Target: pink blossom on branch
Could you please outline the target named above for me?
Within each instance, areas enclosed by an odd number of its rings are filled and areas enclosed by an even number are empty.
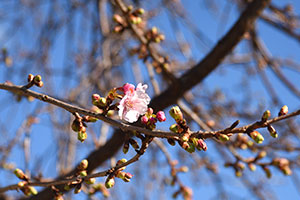
[[[133,85],[128,83],[123,86],[123,90],[125,95],[120,102],[120,105],[118,106],[119,110],[119,116],[121,119],[126,121],[130,123],[136,122],[138,120],[139,116],[145,114],[148,108],[148,105],[150,101],[150,97],[145,92],[148,86],[146,84],[142,85],[140,82],[137,86],[135,90]]]

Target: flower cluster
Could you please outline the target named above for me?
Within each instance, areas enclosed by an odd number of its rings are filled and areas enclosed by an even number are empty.
[[[145,92],[148,86],[146,85],[142,85],[140,82],[135,89],[134,85],[127,83],[126,83],[122,88],[125,95],[120,102],[119,107],[118,105],[119,112],[118,112],[120,119],[124,120],[130,123],[136,122],[138,120],[139,116],[145,114],[148,108],[148,105],[150,101],[150,97]]]

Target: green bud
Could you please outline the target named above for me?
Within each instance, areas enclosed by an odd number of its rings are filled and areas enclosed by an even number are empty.
[[[229,137],[227,135],[223,134],[219,134],[218,136],[219,137],[217,138],[223,142],[229,141]]]
[[[250,137],[257,143],[259,144],[263,142],[264,141],[264,137],[257,131],[255,130],[250,133]]]
[[[270,134],[273,138],[277,138],[278,136],[278,135],[274,127],[270,125],[269,124],[267,128]]]
[[[130,142],[126,141],[123,146],[123,153],[126,154],[128,152],[129,148],[129,143]]]
[[[89,178],[85,180],[85,183],[89,185],[93,184],[97,181],[96,180],[95,178]]]
[[[89,160],[85,159],[81,161],[78,167],[79,170],[83,170],[87,169],[88,165],[88,161]]]
[[[98,105],[101,107],[106,107],[107,106],[107,102],[106,98],[102,97],[99,99]]]
[[[107,178],[105,183],[105,187],[108,189],[113,187],[115,185],[115,181],[114,178]]]
[[[179,129],[177,124],[174,124],[170,126],[169,129],[171,131],[175,133],[179,133],[178,132]]]
[[[40,82],[42,79],[41,75],[36,75],[35,77],[34,75],[33,81],[36,83]]]
[[[65,184],[67,185],[64,185],[64,189],[65,191],[69,191],[71,188],[69,184]]]
[[[78,137],[77,137],[79,141],[84,142],[87,138],[87,134],[88,133],[79,131],[78,133]]]
[[[34,187],[30,186],[28,186],[28,188],[31,194],[33,195],[37,195],[38,193],[38,192]]]
[[[146,12],[145,11],[143,8],[139,8],[138,10],[137,8],[137,13],[141,15],[142,15]]]
[[[169,112],[169,114],[170,114],[172,118],[174,118],[176,122],[179,122],[183,120],[183,115],[179,107],[177,106],[175,106],[171,108]]]
[[[255,171],[256,169],[256,165],[253,163],[248,163],[248,167],[251,171]]]
[[[14,174],[20,179],[23,180],[27,180],[28,178],[21,169],[17,168],[14,170]]]
[[[270,110],[266,110],[263,114],[262,117],[262,121],[266,121],[270,118],[271,114]]]
[[[189,140],[189,134],[188,133],[184,133],[181,137],[181,141],[186,142],[190,141]]]
[[[80,172],[80,176],[87,176],[87,171],[85,170],[81,171]]]

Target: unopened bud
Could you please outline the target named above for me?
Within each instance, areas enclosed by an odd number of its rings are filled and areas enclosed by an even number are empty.
[[[77,137],[80,142],[84,142],[87,138],[87,133],[85,132],[79,131],[77,136],[79,137]]]
[[[198,139],[198,144],[199,148],[205,151],[207,150],[207,146],[203,139]]]
[[[169,129],[171,131],[175,133],[178,133],[179,128],[177,124],[174,124],[170,126]]]
[[[92,104],[96,106],[97,106],[100,99],[101,98],[100,95],[96,94],[93,94],[92,97]]]
[[[259,144],[263,142],[264,141],[264,137],[257,131],[255,130],[253,131],[249,134],[250,136],[255,142]]]
[[[67,185],[64,185],[64,189],[65,191],[69,191],[71,188],[69,184],[65,184]]]
[[[283,175],[291,175],[292,173],[292,171],[289,166],[285,166],[285,167],[280,170],[285,174]]]
[[[190,141],[189,140],[190,135],[188,133],[184,133],[181,137],[181,141],[186,142]]]
[[[81,187],[82,185],[81,184],[77,184],[74,190],[74,194],[77,194],[81,192]]]
[[[243,175],[242,172],[243,171],[237,170],[235,172],[235,176],[237,177],[241,177]]]
[[[89,185],[93,184],[97,181],[96,180],[95,178],[89,178],[85,180],[85,183]]]
[[[262,117],[262,121],[266,121],[270,118],[271,114],[270,110],[266,110],[263,114]]]
[[[107,106],[107,102],[106,98],[102,97],[101,96],[98,102],[98,105],[101,107],[106,107]]]
[[[189,170],[190,169],[186,166],[183,166],[179,168],[178,171],[181,172],[188,172]]]
[[[256,165],[253,163],[248,163],[248,167],[251,171],[255,171],[256,169]]]
[[[219,134],[218,136],[219,137],[217,138],[223,142],[229,141],[229,137],[227,135],[223,134]]]
[[[169,112],[169,114],[170,114],[172,118],[174,118],[176,122],[179,122],[183,120],[183,115],[179,107],[177,106],[175,106],[171,108]]]
[[[128,152],[129,148],[129,143],[127,140],[124,144],[123,149],[123,153],[126,154]]]
[[[280,113],[279,111],[278,116],[286,115],[288,112],[288,108],[285,104],[280,110]]]
[[[141,15],[144,14],[145,10],[143,8],[139,8],[138,10],[137,8],[137,13]]]
[[[144,116],[141,117],[141,122],[145,125],[147,125],[148,121],[148,117],[144,115]]]
[[[160,111],[156,113],[156,117],[159,122],[167,121],[166,120],[165,113],[162,111]]]
[[[81,174],[79,175],[84,177],[87,176],[87,171],[85,170],[82,171],[81,170],[79,174]]]
[[[113,15],[113,20],[118,23],[120,24],[124,24],[124,20],[120,15],[116,14]]]
[[[30,82],[32,82],[34,78],[34,75],[33,74],[29,74],[28,77],[27,81]]]
[[[265,157],[266,157],[267,153],[266,151],[260,151],[258,155],[257,154],[257,159],[261,159]]]
[[[269,168],[267,167],[263,167],[263,169],[267,177],[267,178],[271,178],[272,174]]]
[[[168,143],[172,146],[175,146],[176,142],[175,144],[175,140],[169,138],[167,139]]]
[[[36,82],[36,84],[42,80],[42,79],[41,75],[37,75],[33,77],[35,78],[33,80],[35,84]]]
[[[272,125],[268,125],[268,127],[267,128],[270,134],[273,138],[277,138],[278,136],[278,135],[275,129]]]
[[[31,194],[33,195],[37,195],[38,193],[38,192],[34,187],[30,186],[28,186],[28,188]]]
[[[40,82],[36,83],[36,86],[41,87],[43,87],[44,84],[43,81],[38,81]]]
[[[189,145],[188,148],[184,149],[190,153],[196,152],[195,151],[195,145],[194,147],[193,143],[188,142]]]
[[[19,179],[24,180],[28,180],[28,177],[27,176],[21,169],[17,168],[14,170],[14,173]]]
[[[27,183],[26,181],[21,181],[19,182],[18,183],[18,187],[20,188],[24,187]]]
[[[129,142],[131,145],[135,150],[139,149],[139,146],[137,142],[136,141],[136,140],[130,138],[129,141]]]
[[[105,187],[109,189],[110,188],[111,188],[115,185],[115,181],[114,178],[107,178],[105,183]]]
[[[88,165],[88,161],[89,160],[85,159],[81,161],[78,167],[79,170],[83,170],[87,169]]]
[[[127,172],[126,174],[125,172],[125,175],[123,179],[125,182],[130,182],[130,181],[133,176],[133,175]]]

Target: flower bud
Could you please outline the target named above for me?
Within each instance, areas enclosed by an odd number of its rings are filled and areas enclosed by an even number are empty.
[[[263,167],[263,169],[267,177],[267,178],[271,178],[272,174],[269,168],[267,167]]]
[[[179,128],[177,124],[174,124],[170,126],[169,129],[171,131],[175,133],[178,133]]]
[[[235,173],[236,178],[237,177],[241,177],[243,175],[241,170],[236,170]]]
[[[194,147],[193,143],[188,142],[188,144],[189,144],[187,148],[184,149],[190,153],[196,152],[195,151],[195,145]]]
[[[166,120],[165,113],[162,111],[160,111],[156,113],[156,117],[159,122],[167,121]]]
[[[229,141],[229,137],[225,134],[219,134],[218,137],[218,139],[222,141],[223,142]]]
[[[190,169],[186,166],[183,166],[179,168],[178,171],[181,172],[188,172],[189,170]]]
[[[148,117],[144,115],[144,116],[141,117],[141,122],[145,125],[147,125],[148,121]]]
[[[253,131],[249,134],[250,136],[255,142],[259,144],[263,142],[264,140],[263,136],[257,131],[255,130]]]
[[[89,185],[93,184],[97,181],[96,180],[95,178],[89,178],[85,180],[85,183]]]
[[[31,194],[33,195],[37,195],[38,193],[38,192],[34,187],[30,186],[28,186],[28,188]]]
[[[280,170],[285,174],[283,175],[291,175],[292,173],[292,171],[289,166],[285,166],[285,167]]]
[[[113,30],[114,33],[119,33],[123,31],[124,29],[125,28],[121,25],[117,25],[119,26],[115,26]]]
[[[116,166],[118,166],[122,164],[127,162],[127,159],[124,158],[120,160],[116,163]],[[124,170],[126,167],[126,166],[119,168],[120,171]]]
[[[288,112],[288,108],[285,104],[280,110],[280,113],[279,111],[278,116],[286,115]]]
[[[205,151],[207,150],[207,146],[203,139],[198,139],[198,144],[199,148]]]
[[[83,170],[87,169],[88,165],[88,161],[89,160],[85,159],[81,161],[78,167],[78,170]]]
[[[256,169],[256,165],[253,163],[248,163],[248,167],[251,171],[255,171]]]
[[[137,13],[141,15],[142,15],[146,12],[145,11],[143,8],[139,8],[138,10],[137,8]]]
[[[81,170],[79,174],[81,174],[79,175],[84,177],[87,176],[87,171],[85,170],[82,171]]]
[[[27,80],[28,82],[32,82],[34,78],[34,75],[33,74],[29,74]]]
[[[33,80],[35,84],[36,84],[42,80],[42,79],[41,75],[38,75],[34,76]]]
[[[106,98],[102,97],[101,96],[98,102],[98,106],[102,107],[106,107],[107,106],[107,102]]]
[[[176,143],[174,142],[176,141],[170,138],[167,139],[168,143],[172,146],[175,146]]]
[[[43,87],[44,84],[43,81],[38,81],[40,82],[36,83],[36,86],[41,87]]]
[[[274,127],[270,125],[269,124],[267,128],[270,134],[273,138],[277,138],[278,136],[278,135]]]
[[[137,142],[136,141],[136,140],[130,138],[129,141],[129,142],[131,145],[135,150],[139,149],[139,146]]]
[[[71,127],[74,132],[78,132],[80,130],[81,124],[76,118],[75,120],[73,120]]]
[[[189,140],[190,135],[188,133],[184,133],[181,137],[181,141],[186,142],[190,141]]]
[[[123,149],[123,153],[126,154],[128,152],[129,148],[129,143],[127,140],[124,144]]]
[[[116,14],[113,15],[113,20],[118,23],[120,24],[124,24],[124,20],[120,15]]]
[[[70,184],[66,184],[65,186],[64,184],[64,189],[65,191],[69,191],[71,189]]]
[[[77,137],[79,141],[84,142],[87,138],[87,134],[88,133],[79,131],[78,133],[78,137]]]
[[[74,190],[74,194],[77,194],[81,192],[81,187],[82,185],[81,184],[77,184]]]
[[[175,106],[171,108],[169,112],[169,114],[170,114],[172,118],[174,118],[176,122],[179,122],[183,120],[183,115],[179,107],[177,106]]]
[[[133,176],[133,175],[127,172],[126,174],[125,172],[125,177],[124,175],[123,181],[127,182],[131,182],[130,181]]]
[[[14,170],[14,173],[19,179],[27,181],[29,178],[28,177],[21,169],[17,168]]]
[[[19,182],[18,183],[18,187],[21,188],[25,186],[26,184],[27,186],[27,182],[25,181],[21,181]]]
[[[257,154],[257,159],[261,159],[265,157],[266,157],[267,153],[266,151],[260,151],[258,155]]]
[[[97,106],[100,99],[101,98],[100,95],[96,94],[93,94],[92,97],[92,104],[96,106]]]
[[[266,121],[270,118],[271,114],[270,110],[266,110],[263,114],[262,117],[262,121]]]
[[[107,189],[111,188],[115,185],[115,181],[114,178],[109,177],[109,178],[106,179],[105,186]]]

